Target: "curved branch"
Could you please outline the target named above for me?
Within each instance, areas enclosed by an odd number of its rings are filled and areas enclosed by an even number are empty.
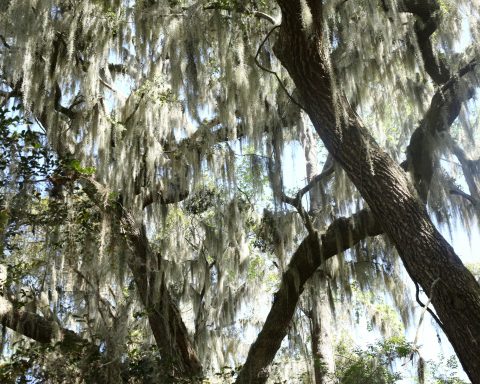
[[[469,201],[475,208],[480,207],[480,201],[476,199],[472,196],[468,194],[457,188],[452,188],[448,191],[453,195],[457,195],[462,197]]]
[[[419,126],[412,134],[409,145],[407,148],[407,159],[403,167],[412,173],[415,186],[422,200],[426,203],[428,196],[428,192],[437,159],[436,152],[438,145],[438,139],[445,135],[449,131],[451,124],[455,121],[459,114],[463,103],[473,97],[474,93],[473,90],[468,88],[468,84],[462,81],[462,77],[473,70],[478,63],[474,59],[460,70],[457,75],[449,79],[433,96],[430,106],[421,122]]]
[[[2,42],[3,46],[6,48],[11,48],[11,45],[8,44],[5,37],[2,35],[0,35],[0,42]]]
[[[480,195],[478,182],[474,175],[478,175],[478,161],[479,160],[475,161],[468,159],[466,154],[462,148],[456,143],[452,139],[450,144],[452,152],[456,156],[459,161],[461,165],[464,177],[470,192],[469,199],[473,204],[477,204],[480,200]],[[464,193],[462,192],[461,196],[466,197]],[[452,190],[451,193],[455,193]]]
[[[383,232],[369,210],[363,209],[349,218],[342,217],[335,220],[322,236],[315,232],[306,237],[299,246],[292,257],[287,269],[283,275],[279,290],[275,293],[273,304],[262,329],[257,338],[250,348],[247,359],[237,379],[235,384],[256,384],[265,383],[268,377],[267,367],[273,359],[282,341],[286,334],[300,295],[303,291],[305,282],[310,278],[324,261],[349,248],[369,236],[375,236]]]
[[[426,0],[422,1],[412,0],[404,0],[399,2],[399,11],[413,14],[418,17],[414,25],[417,41],[422,57],[425,70],[436,85],[441,85],[448,81],[451,77],[450,72],[444,60],[435,55],[430,38],[438,27],[438,13],[441,7],[436,0]]]
[[[57,82],[55,88],[54,103],[54,107],[56,111],[63,114],[72,120],[76,118],[77,114],[76,112],[75,112],[70,108],[65,107],[61,104],[62,92],[60,87]]]
[[[309,183],[304,187],[297,192],[295,198],[288,198],[290,201],[301,200],[306,193],[310,191],[319,183],[323,181],[335,172],[333,158],[329,155],[325,164],[325,169],[323,169],[321,173],[313,177]]]

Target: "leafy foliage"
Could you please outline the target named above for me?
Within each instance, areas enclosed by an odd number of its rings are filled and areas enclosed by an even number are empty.
[[[383,384],[395,383],[402,378],[400,372],[391,371],[391,368],[396,360],[403,359],[412,356],[415,352],[414,346],[406,341],[403,337],[392,337],[392,338],[377,342],[378,343],[370,345],[365,349],[355,349],[351,352],[345,343],[341,343],[337,348],[338,357],[336,375],[340,383],[345,384],[365,382]]]

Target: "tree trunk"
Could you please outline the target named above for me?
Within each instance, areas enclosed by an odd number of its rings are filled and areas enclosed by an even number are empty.
[[[149,244],[143,224],[139,232],[131,232],[127,235],[130,245],[134,250],[133,254],[129,259],[128,263],[131,270],[141,299],[147,313],[149,322],[163,361],[172,368],[174,377],[180,376],[190,378],[201,375],[202,367],[176,304],[171,297],[165,282],[161,268],[160,255],[155,255]]]
[[[429,181],[434,170],[427,165],[434,163],[435,148],[431,144],[435,136],[448,131],[450,126],[457,117],[460,110],[459,106],[472,96],[464,92],[459,92],[461,76],[465,73],[467,67],[471,70],[473,66],[467,66],[461,69],[458,77],[454,77],[447,82],[451,85],[446,89],[441,88],[434,94],[429,108],[421,122],[412,135],[407,153],[407,160],[401,164],[402,168],[411,172],[417,190],[426,197],[428,193]],[[326,234],[321,237],[322,257],[326,259],[343,250],[350,248],[365,237],[381,234],[383,231],[374,219],[369,211],[364,209],[348,219],[344,218],[339,218],[330,225]],[[269,348],[268,353],[258,348],[255,342],[251,348],[246,362],[242,370],[249,373],[240,377],[258,377],[255,369],[264,370],[274,357],[277,349]],[[274,314],[277,310],[275,302],[271,309],[272,316],[268,317],[263,328],[268,330],[264,333],[260,333],[257,340],[261,345],[263,337],[276,325],[272,323],[278,321]],[[298,271],[307,275],[300,275],[300,281],[306,281],[323,260],[319,259],[314,260],[311,271],[303,269]],[[289,264],[289,269],[297,270],[298,260]],[[284,299],[280,296],[288,291],[280,289],[277,294],[279,301]],[[284,316],[290,321],[293,313],[284,312]],[[325,164],[323,174],[326,168],[332,161],[329,156]],[[286,335],[278,331],[275,336],[282,339]],[[279,345],[276,340],[271,345]],[[306,257],[306,254],[302,254],[299,258]],[[443,111],[448,111],[447,115]],[[260,383],[265,381],[255,381]],[[425,160],[426,164],[421,161]]]
[[[328,293],[328,284],[327,277],[322,274],[318,274],[313,277],[312,288],[313,292],[309,293],[313,301],[310,318],[311,322],[311,344],[313,361],[315,384],[333,384],[332,375],[335,372],[334,339],[332,332],[332,315],[329,302]]]
[[[279,0],[283,18],[279,36],[274,49],[277,56],[290,74],[301,97],[301,103],[310,117],[318,134],[329,151],[346,172],[369,206],[378,222],[394,243],[407,271],[413,280],[419,284],[430,298],[442,323],[442,327],[453,346],[472,383],[480,383],[480,286],[450,246],[433,225],[404,171],[380,148],[343,96],[334,94],[329,70],[328,59],[321,38],[322,2],[308,1],[314,19],[313,32],[309,37],[302,28],[300,1]]]
[[[161,268],[161,256],[153,252],[148,240],[144,225],[137,223],[132,215],[121,204],[105,201],[108,191],[91,177],[81,177],[80,180],[84,190],[89,197],[100,209],[109,214],[118,222],[124,234],[118,233],[119,239],[124,239],[124,246],[129,248],[128,265],[132,273],[141,300],[145,308],[149,323],[162,359],[166,366],[171,368],[175,377],[190,378],[200,376],[202,372],[202,367],[176,304],[171,297],[164,279]],[[170,201],[158,193],[155,199],[166,205]]]
[[[329,384],[332,382],[329,378],[335,369],[334,350],[334,339],[332,333],[332,316],[328,296],[328,283],[327,278],[320,270],[311,280],[308,292],[310,300],[309,316],[310,322],[311,349],[315,382],[317,384]],[[309,184],[318,172],[317,139],[309,125],[306,125],[302,131],[300,140],[304,149],[304,155],[306,163],[306,174]],[[314,215],[322,206],[321,198],[323,195],[320,183],[316,183],[309,193],[310,207],[310,211]],[[315,228],[318,230],[323,223],[314,223]],[[324,172],[329,165],[329,161],[325,161]]]

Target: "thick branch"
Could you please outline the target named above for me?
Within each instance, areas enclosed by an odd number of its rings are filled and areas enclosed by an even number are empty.
[[[422,200],[426,203],[428,196],[428,191],[437,159],[436,152],[439,140],[449,131],[451,125],[457,118],[460,112],[463,102],[473,97],[473,90],[468,89],[468,84],[461,77],[473,70],[477,61],[473,61],[459,71],[458,76],[455,76],[448,80],[442,88],[436,92],[432,99],[430,106],[420,124],[418,128],[413,132],[407,151],[407,159],[404,168],[410,171],[413,177],[416,188]]]
[[[82,177],[80,180],[87,195],[100,209],[117,220],[123,232],[125,237],[119,234],[119,239],[126,239],[126,246],[131,252],[128,258],[128,265],[131,270],[142,302],[145,307],[150,325],[162,358],[170,363],[178,376],[192,377],[201,374],[202,368],[179,311],[168,290],[161,268],[161,257],[153,251],[149,243],[143,223],[139,225],[131,214],[118,202],[107,199],[108,191],[92,178]]]
[[[449,192],[453,195],[457,195],[462,197],[469,201],[475,208],[480,207],[480,200],[478,200],[474,198],[470,195],[464,192],[458,188],[456,187],[452,187]]]
[[[167,190],[158,188],[157,192],[150,192],[144,197],[143,204],[143,208],[145,208],[153,203],[157,202],[163,205],[172,204],[180,202],[184,200],[188,197],[190,192],[188,188],[180,188],[180,186],[170,185]]]
[[[435,84],[440,85],[448,81],[451,76],[446,64],[444,60],[435,55],[432,44],[430,40],[431,35],[438,29],[438,13],[441,7],[436,0],[426,0],[422,1],[412,0],[404,0],[399,2],[399,11],[404,12],[411,13],[417,17],[414,26],[418,44],[423,60],[425,70],[432,79]]]
[[[2,307],[9,309],[0,315],[1,324],[24,336],[28,337],[38,342],[46,344],[56,342],[63,346],[71,348],[76,346],[80,348],[86,345],[87,341],[74,332],[64,328],[60,328],[58,324],[39,315],[27,311],[14,308],[13,304],[0,297]]]
[[[393,242],[412,280],[418,283],[430,297],[446,333],[472,382],[480,383],[480,366],[478,362],[480,333],[480,287],[473,276],[465,267],[452,248],[433,225],[424,207],[418,199],[405,173],[376,142],[353,109],[335,94],[328,68],[325,45],[321,36],[306,36],[303,30],[299,12],[300,1],[278,0],[283,16],[279,36],[273,50],[292,78],[315,128],[328,150],[342,167],[367,203],[379,225],[383,228]],[[432,283],[439,278],[439,283],[435,288],[435,295],[431,295]],[[243,373],[244,379],[248,378],[247,373]]]
[[[335,220],[328,228],[325,234],[320,236],[315,232],[304,239],[294,254],[287,269],[282,278],[280,288],[274,296],[273,304],[264,325],[255,342],[251,347],[246,361],[237,379],[236,384],[255,384],[264,383],[268,377],[267,369],[274,357],[282,341],[286,334],[300,295],[303,291],[305,282],[313,275],[318,267],[326,260],[341,252],[350,248],[357,243],[369,236],[375,236],[383,232],[374,219],[370,211],[365,209],[349,218],[342,217]]]

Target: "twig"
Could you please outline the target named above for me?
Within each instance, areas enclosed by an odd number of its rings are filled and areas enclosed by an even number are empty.
[[[304,110],[306,109],[291,95],[283,82],[280,78],[277,72],[270,69],[264,66],[259,62],[258,57],[261,50],[273,32],[281,26],[276,24],[267,34],[261,43],[258,48],[254,59],[257,66],[266,72],[274,75],[279,83],[281,87],[287,95],[290,100],[301,109]]]
[[[430,296],[426,304],[422,303],[419,297],[419,286],[417,282],[415,282],[416,290],[416,300],[419,305],[423,308],[417,328],[416,335],[414,341],[414,345],[416,345],[419,333],[419,330],[424,317],[425,312],[428,311],[442,329],[443,329],[443,324],[434,312],[428,307],[433,297],[433,290],[435,286],[440,280],[439,276],[432,284],[430,291]]]
[[[296,208],[298,212],[304,221],[307,230],[311,235],[314,231],[314,229],[309,216],[305,211],[301,202],[304,195],[308,192],[313,189],[316,184],[322,181],[329,176],[334,172],[334,165],[333,160],[320,174],[313,177],[308,184],[297,192],[294,197],[290,197],[283,193],[281,197],[282,201]]]
[[[299,196],[302,197],[308,192],[312,189],[313,189],[316,184],[322,181],[329,176],[334,173],[334,163],[332,162],[327,169],[323,171],[319,174],[313,177],[309,183],[304,187],[297,192],[297,195],[301,195]]]
[[[304,222],[304,224],[307,229],[308,233],[311,234],[315,233],[315,231],[313,225],[307,212],[304,210],[303,205],[301,201],[302,199],[298,192],[294,199],[288,196],[282,192],[281,197],[282,201],[294,207],[297,211]]]
[[[296,207],[298,203],[302,199],[305,194],[314,188],[316,184],[322,181],[329,176],[334,173],[334,165],[333,160],[321,173],[313,177],[308,184],[297,192],[294,197],[290,197],[284,194],[282,198],[284,202]]]
[[[476,207],[477,207],[480,205],[478,200],[477,200],[470,195],[457,188],[451,188],[449,192],[453,195],[457,195],[462,197],[469,201],[471,203]]]
[[[98,291],[99,286],[95,287],[94,284],[79,270],[74,268],[74,272],[78,274],[87,284],[88,285],[95,291],[95,294],[99,300],[107,309],[109,313],[112,318],[116,318],[115,314],[112,311],[111,305],[107,300],[102,297]],[[102,318],[106,324],[108,324],[107,323],[103,315],[102,311],[100,311]]]
[[[117,90],[111,85],[101,78],[99,78],[100,83],[106,87],[107,88],[111,90],[112,92],[117,93]]]
[[[250,10],[246,8],[239,8],[241,7],[236,8],[221,4],[217,3],[213,3],[206,6],[202,10],[220,10],[232,12],[234,11],[248,15],[251,15],[258,18],[266,20],[274,25],[278,24],[274,17],[266,13],[259,11]]]
[[[4,47],[8,48],[12,48],[11,47],[7,42],[4,36],[2,35],[0,35],[0,40],[4,46]]]

